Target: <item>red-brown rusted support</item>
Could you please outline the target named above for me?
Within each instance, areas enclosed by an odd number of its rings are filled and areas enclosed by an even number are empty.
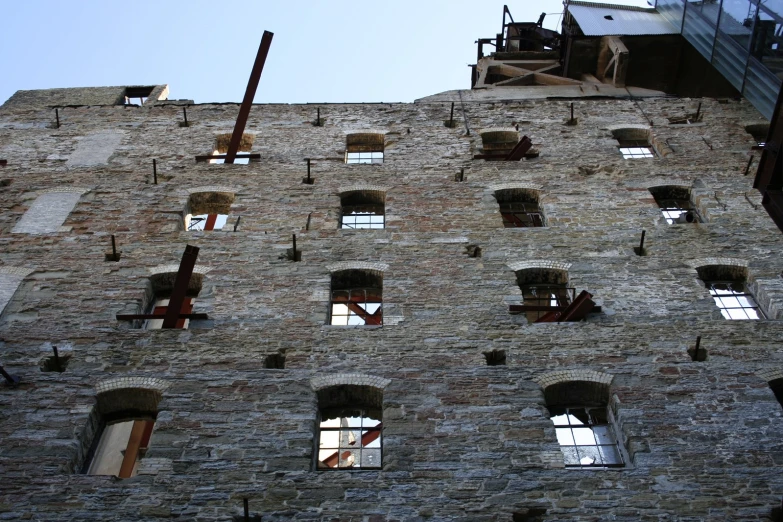
[[[205,231],[209,231],[214,230],[217,218],[217,214],[208,214],[208,215],[204,228]]]
[[[527,151],[532,147],[532,142],[527,136],[523,136],[522,138],[508,154],[505,159],[505,161],[518,161],[522,159]]]
[[[231,140],[225,158],[225,164],[233,164],[240,145],[241,140],[260,79],[267,56],[272,42],[273,34],[268,31],[264,31],[252,71],[251,72],[246,91],[232,135]]]
[[[189,284],[196,262],[199,250],[198,247],[187,245],[181,261],[163,323],[162,328],[176,328],[180,318],[180,311],[185,300]]]

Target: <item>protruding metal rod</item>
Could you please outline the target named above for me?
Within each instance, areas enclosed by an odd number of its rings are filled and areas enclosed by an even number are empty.
[[[309,213],[307,219],[305,230],[308,231],[309,231],[311,222],[311,219],[312,213]]]
[[[316,126],[321,126],[320,109],[320,107],[318,107],[317,110],[317,115]]]
[[[751,155],[746,166],[746,167],[745,171],[743,175],[746,176],[748,175],[749,171],[750,168],[754,159],[754,155]]]
[[[293,261],[297,262],[297,251],[296,238],[296,234],[293,234]]]
[[[640,243],[639,248],[639,255],[642,255],[644,248],[644,244],[646,232],[644,229],[642,231]]]
[[[696,343],[694,349],[694,353],[692,359],[693,361],[697,361],[700,347],[701,336],[697,336]]]
[[[307,183],[310,184],[311,182],[311,162],[310,158],[307,158]]]
[[[117,257],[116,243],[115,236],[113,233],[111,236],[112,250],[112,254],[114,259],[118,258]]]
[[[154,179],[153,177],[154,183],[155,184],[157,184],[157,170],[156,159],[153,159],[153,173]]]
[[[464,180],[464,167],[462,167],[460,173],[460,182],[463,182]]]
[[[17,385],[20,381],[20,379],[7,373],[1,365],[0,367],[0,375],[2,375],[5,379],[6,380],[8,385],[13,386]]]
[[[61,363],[59,356],[58,349],[56,346],[53,346],[53,351],[56,370],[59,372],[63,372],[62,368]]]
[[[236,232],[240,222],[241,218],[241,216],[238,216],[233,228],[233,231]]]
[[[702,102],[699,102],[697,109],[697,111],[695,117],[694,122],[698,122],[700,116],[700,112],[702,104]]]
[[[454,127],[454,122],[453,118],[454,112],[455,103],[453,101],[451,104],[450,117],[449,124],[449,128]]]
[[[249,514],[249,502],[248,498],[244,498],[243,500],[244,516],[244,520],[245,522],[249,522],[250,521]]]
[[[56,128],[60,129],[60,125],[59,114],[57,107],[55,110],[56,120]]]
[[[188,124],[187,113],[186,107],[183,107],[183,111],[184,123],[187,128]]]
[[[574,104],[572,101],[570,104],[570,121],[573,121],[574,119]]]

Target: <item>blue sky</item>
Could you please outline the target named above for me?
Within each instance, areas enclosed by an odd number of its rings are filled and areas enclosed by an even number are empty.
[[[503,0],[397,0],[390,2],[343,0],[300,0],[296,2],[191,0],[186,2],[136,0],[132,1],[100,0],[6,0],[0,38],[0,103],[17,90],[88,86],[169,84],[171,99],[194,99],[197,103],[241,101],[263,30],[276,33],[255,100],[259,103],[352,102],[407,101],[450,89],[469,88],[470,64],[476,61],[476,38],[490,38],[501,30]],[[557,0],[507,2],[515,21],[536,21],[541,12],[549,13],[543,26],[556,29],[563,5]]]

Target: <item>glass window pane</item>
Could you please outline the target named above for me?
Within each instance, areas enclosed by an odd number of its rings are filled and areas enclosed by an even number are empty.
[[[580,465],[579,456],[576,448],[567,446],[561,446],[561,451],[564,456],[564,461],[566,466],[576,466]]]
[[[592,428],[585,427],[583,428],[572,428],[573,435],[576,445],[593,445],[596,443]]]
[[[574,445],[574,440],[571,432],[571,428],[556,428],[556,433],[559,444],[564,445]]]

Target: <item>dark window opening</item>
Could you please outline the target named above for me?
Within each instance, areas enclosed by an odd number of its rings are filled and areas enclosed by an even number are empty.
[[[777,400],[782,407],[783,405],[783,378],[779,378],[773,380],[768,383],[773,392]]]
[[[124,95],[124,105],[143,105],[154,89],[154,86],[141,86],[137,87],[126,87]]]
[[[495,196],[498,203],[504,227],[509,228],[532,227],[541,227],[545,226],[544,216],[539,205],[537,192],[529,189],[509,189],[496,192]]]
[[[670,225],[676,224],[697,223],[701,222],[700,216],[696,207],[691,200],[691,191],[687,188],[675,186],[662,186],[650,188],[650,191],[661,210],[662,215]]]
[[[333,274],[332,278],[330,306],[330,324],[355,326],[362,325],[382,325],[382,276],[372,271],[366,270],[345,270]]]
[[[485,357],[487,366],[506,365],[506,352],[503,350],[492,350],[483,354]]]
[[[340,229],[383,229],[385,226],[385,196],[382,192],[374,191],[356,191],[347,193],[341,195],[341,208]]]
[[[752,135],[753,139],[756,143],[752,148],[754,150],[759,150],[763,149],[766,144],[767,137],[769,132],[769,124],[756,124],[754,125],[749,125],[745,127],[746,132]]]
[[[264,363],[264,367],[267,369],[285,369],[285,355],[281,353],[277,353],[275,354],[271,354],[266,357]]]

